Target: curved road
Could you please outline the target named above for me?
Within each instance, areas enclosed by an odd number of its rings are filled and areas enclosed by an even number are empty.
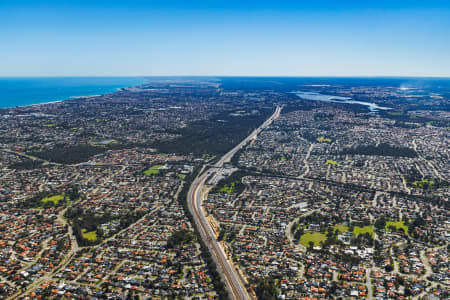
[[[203,211],[201,206],[203,199],[206,194],[205,184],[207,179],[212,176],[227,162],[244,146],[252,139],[255,139],[260,132],[272,123],[272,121],[279,117],[282,107],[278,106],[275,111],[261,126],[256,129],[246,138],[226,154],[212,167],[206,171],[199,174],[191,184],[187,197],[188,207],[194,218],[195,224],[200,233],[202,239],[208,247],[213,258],[216,263],[220,267],[219,271],[226,284],[229,291],[233,299],[249,299],[253,298],[248,293],[242,278],[236,270],[232,262],[227,257],[223,249],[217,240],[214,232]]]

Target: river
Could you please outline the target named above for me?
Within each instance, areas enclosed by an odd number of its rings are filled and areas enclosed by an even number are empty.
[[[328,102],[339,103],[356,104],[360,105],[367,106],[370,112],[374,113],[380,110],[388,110],[392,108],[380,106],[375,103],[360,101],[353,100],[349,97],[345,97],[328,95],[312,92],[306,92],[296,91],[291,93],[296,94],[299,98],[307,100],[321,101]]]

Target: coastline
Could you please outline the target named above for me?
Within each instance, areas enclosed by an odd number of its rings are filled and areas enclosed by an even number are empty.
[[[115,82],[106,84],[101,82],[90,81],[90,78],[82,78],[83,82],[73,85],[68,84],[64,82],[52,82],[53,78],[49,78],[47,83],[46,78],[38,78],[41,85],[36,85],[36,87],[30,87],[26,81],[31,79],[26,78],[22,79],[9,79],[15,83],[10,86],[5,82],[3,86],[0,80],[0,95],[4,95],[2,100],[0,96],[0,111],[18,109],[29,107],[39,107],[37,106],[59,103],[66,101],[93,98],[115,93],[131,88],[140,86],[146,82],[145,78],[125,78],[125,83]],[[64,78],[58,78],[59,81],[72,80]],[[99,78],[107,80],[110,78]]]
[[[66,99],[50,101],[32,104],[20,105],[9,107],[0,107],[0,111],[3,110],[15,109],[19,108],[36,107],[45,105],[61,103],[66,101],[83,99],[86,98],[90,98],[102,96],[109,94],[111,94],[117,92],[116,90],[115,92],[111,92],[107,93],[94,95],[80,96],[70,96],[70,97]]]

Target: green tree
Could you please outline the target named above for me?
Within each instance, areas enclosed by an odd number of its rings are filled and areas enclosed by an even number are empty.
[[[374,224],[377,229],[383,229],[385,227],[386,223],[386,221],[384,217],[382,217],[378,219],[374,222],[376,223]]]
[[[278,292],[277,289],[277,284],[274,278],[267,278],[269,279],[264,279],[259,281],[255,289],[255,293],[256,293],[258,299],[265,300],[272,300],[277,299]]]

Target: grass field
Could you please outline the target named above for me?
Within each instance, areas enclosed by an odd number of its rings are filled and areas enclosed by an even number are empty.
[[[414,187],[418,187],[423,188],[424,184],[426,184],[430,187],[432,187],[435,183],[435,181],[433,180],[422,179],[424,180],[416,181],[412,182],[412,184]]]
[[[362,227],[356,226],[355,225],[353,233],[357,236],[361,234],[368,233],[372,236],[373,236],[373,226],[371,225],[370,225]]]
[[[331,160],[327,160],[326,162],[327,166],[329,164],[334,165],[338,165],[337,161]]]
[[[178,176],[180,179],[184,179],[187,175],[183,174],[178,174]]]
[[[349,227],[345,225],[341,224],[337,224],[339,225],[335,225],[332,227],[336,230],[338,230],[341,232],[339,233],[344,233],[348,231]]]
[[[368,226],[361,227],[357,226],[354,227],[353,232],[354,235],[357,236],[361,234],[368,233],[372,236],[373,236],[373,227],[372,225],[368,225]],[[340,233],[343,233],[348,232],[349,228],[348,226],[341,224],[337,224],[339,225],[334,225],[333,228],[340,231]]]
[[[320,136],[322,137],[319,137],[316,139],[317,141],[322,143],[323,142],[331,143],[333,141],[329,138],[325,138],[324,136]]]
[[[82,236],[83,238],[88,240],[91,241],[96,241],[97,239],[97,232],[95,231],[87,232],[86,229],[82,229]]]
[[[62,195],[56,195],[54,196],[48,197],[41,199],[41,201],[42,203],[53,202],[54,206],[58,205],[59,201],[63,200],[64,198],[64,196]]]
[[[308,247],[310,241],[314,243],[314,246],[319,246],[321,242],[326,240],[326,235],[322,233],[318,232],[310,231],[308,231],[300,237],[300,244],[301,244],[306,247]]]
[[[403,228],[405,233],[408,234],[408,225],[407,227],[404,223],[404,221],[387,221],[386,224],[385,229],[388,230],[389,230],[389,227],[392,226],[396,227],[397,229],[402,228]]]
[[[155,165],[146,170],[144,172],[145,175],[148,176],[159,174],[160,170],[159,172],[159,169],[164,166],[162,165]]]
[[[156,175],[154,174],[159,174],[159,170],[157,169],[150,169],[152,168],[146,170],[145,169],[144,174],[147,176]]]

